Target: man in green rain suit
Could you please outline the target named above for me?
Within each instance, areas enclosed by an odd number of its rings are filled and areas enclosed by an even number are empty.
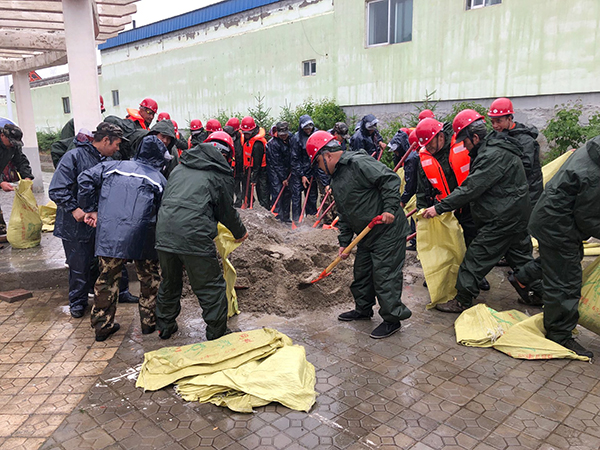
[[[471,157],[470,173],[463,183],[437,204],[425,210],[423,217],[430,218],[440,214],[458,209],[470,203],[473,219],[478,229],[478,234],[469,246],[459,269],[456,285],[457,293],[455,298],[446,303],[437,305],[436,309],[444,312],[459,313],[472,306],[474,299],[479,295],[479,286],[482,280],[504,254],[512,268],[518,269],[533,260],[531,239],[527,231],[530,212],[529,190],[524,168],[521,159],[521,149],[517,141],[503,133],[492,132],[488,134],[483,117],[474,110],[467,109],[458,113],[453,122],[453,128],[457,136],[456,142],[463,141]],[[531,285],[526,295],[521,295],[524,302],[531,304],[539,304],[541,286],[538,282]],[[529,295],[529,291],[533,291],[536,295]]]
[[[156,243],[162,278],[157,299],[156,322],[160,338],[169,339],[178,329],[176,319],[181,309],[180,300],[183,284],[182,277],[184,265],[189,278],[191,286],[201,305],[206,326],[206,336],[209,341],[224,336],[227,330],[227,308],[226,285],[217,257],[214,239],[217,235],[217,225],[219,221],[229,229],[238,242],[242,242],[248,235],[246,229],[233,205],[234,178],[232,169],[220,150],[233,150],[233,141],[227,133],[221,131],[212,134],[208,139],[216,135],[219,139],[198,145],[182,153],[179,165],[171,172],[159,211],[156,232]]]
[[[528,284],[537,279],[542,279],[544,310],[544,326],[547,338],[558,343],[580,355],[593,357],[593,353],[587,350],[573,338],[572,333],[579,319],[578,308],[581,295],[583,246],[582,241],[591,237],[600,238],[600,135],[589,141],[572,155],[546,185],[544,190],[532,213],[529,225],[530,232],[539,242],[540,258],[526,265],[516,273],[516,283]]]
[[[384,322],[374,329],[370,336],[376,339],[388,337],[400,329],[400,321],[411,317],[411,311],[401,301],[403,278],[402,270],[405,256],[406,237],[409,233],[408,223],[400,205],[400,178],[382,163],[369,156],[365,151],[345,152],[332,134],[318,130],[309,137],[306,147],[312,165],[316,164],[329,176],[339,215],[339,253],[343,260],[348,256],[342,253],[351,242],[354,234],[360,234],[376,216],[381,216],[381,221],[358,243],[354,267],[354,279],[350,287],[355,301],[355,309],[341,314],[338,318],[343,321],[370,320],[377,297],[380,305],[379,313]]]

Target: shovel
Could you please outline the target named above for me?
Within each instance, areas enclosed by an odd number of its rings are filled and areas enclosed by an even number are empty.
[[[270,211],[272,213],[276,216],[279,214],[275,212],[275,209],[282,195],[284,190],[286,187],[286,185],[282,185],[282,187]],[[288,183],[291,176],[291,173],[286,180]]]
[[[313,177],[311,177],[309,185],[307,189],[304,204],[302,209],[301,212],[298,223],[301,224],[303,220],[305,212],[306,207],[309,199],[309,196],[313,181]],[[298,228],[295,224],[293,220],[292,222],[292,230],[296,230]]]
[[[372,219],[372,221],[365,228],[344,250],[341,254],[349,254],[352,250],[371,230],[374,226],[382,223],[382,217],[383,216],[379,215]],[[338,256],[318,277],[312,280],[300,282],[298,285],[298,289],[304,289],[311,286],[315,283],[330,275],[332,271],[342,260],[341,256]]]

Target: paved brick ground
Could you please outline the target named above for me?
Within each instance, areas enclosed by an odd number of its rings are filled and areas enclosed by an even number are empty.
[[[405,288],[404,299],[414,313],[396,336],[376,342],[367,336],[378,322],[342,323],[334,318],[342,309],[309,312],[293,319],[243,314],[231,320],[231,325],[246,329],[267,326],[278,329],[306,348],[307,356],[317,369],[317,403],[307,415],[275,404],[256,409],[255,414],[238,414],[219,407],[181,401],[172,388],[146,393],[133,386],[144,352],[166,345],[156,334],[142,337],[135,305],[120,305],[116,315],[123,329],[104,343],[94,343],[88,317],[78,321],[68,316],[64,291],[36,292],[35,298],[12,304],[0,303],[0,448],[55,449],[94,448],[135,449],[376,449],[404,448],[417,450],[434,449],[598,449],[600,445],[600,364],[561,360],[537,361],[518,361],[494,350],[457,346],[452,325],[455,316],[424,310],[427,296],[419,282]],[[182,345],[205,339],[197,305],[185,304],[179,331],[168,345]],[[500,270],[496,269],[490,278],[492,290],[479,298],[497,309],[524,308],[516,303],[515,296]],[[600,355],[600,338],[583,329],[580,339],[583,345]]]

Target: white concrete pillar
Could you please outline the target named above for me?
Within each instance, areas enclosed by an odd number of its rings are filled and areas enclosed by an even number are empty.
[[[30,163],[35,178],[33,188],[34,192],[43,192],[43,183],[34,116],[34,110],[31,95],[29,80],[29,71],[26,70],[13,73],[13,83],[15,95],[17,114],[19,118],[18,125],[23,132],[23,151]],[[8,97],[9,102],[11,97]]]
[[[99,99],[99,88],[97,72],[96,51],[92,5],[91,0],[62,0],[65,35],[69,73],[72,111],[74,119],[76,133],[81,128],[85,128],[91,131],[95,130],[98,123],[102,122]]]
[[[12,121],[14,122],[14,119],[12,107],[12,102],[10,92],[10,77],[11,76],[7,75],[3,77],[5,82],[5,89],[7,105],[7,118]]]

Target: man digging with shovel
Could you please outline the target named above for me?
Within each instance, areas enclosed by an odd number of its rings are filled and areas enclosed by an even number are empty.
[[[350,287],[355,303],[355,309],[338,315],[338,319],[344,321],[371,320],[377,296],[380,306],[379,313],[384,321],[371,332],[371,337],[377,339],[388,337],[400,329],[402,320],[409,318],[412,313],[401,301],[403,278],[402,270],[405,256],[406,237],[409,233],[409,227],[405,215],[400,213],[400,178],[382,163],[372,158],[363,150],[356,152],[344,152],[335,137],[326,131],[317,131],[308,138],[306,150],[313,166],[317,164],[331,179],[331,185],[339,213],[339,255],[343,260],[349,256],[343,251],[351,243],[353,235],[361,233],[374,217],[381,215],[380,221],[358,244],[354,267],[354,279]]]

